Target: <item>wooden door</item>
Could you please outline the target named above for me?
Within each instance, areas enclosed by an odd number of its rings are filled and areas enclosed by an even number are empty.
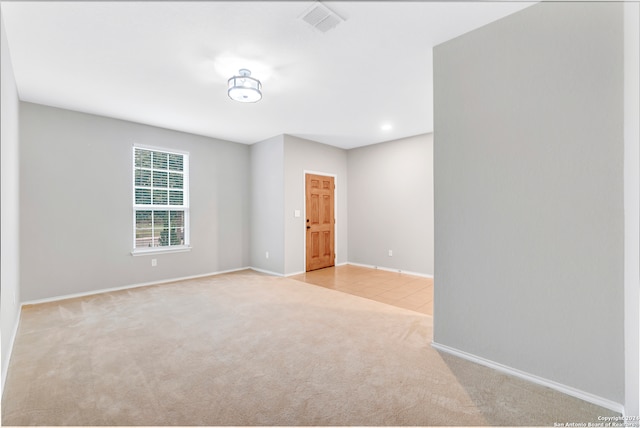
[[[335,265],[334,239],[335,231],[334,204],[334,193],[335,185],[333,177],[310,174],[305,175],[306,188],[306,272]]]

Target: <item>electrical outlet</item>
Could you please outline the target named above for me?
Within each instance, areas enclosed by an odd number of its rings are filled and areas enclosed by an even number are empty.
[[[151,265],[152,267],[156,267],[157,265],[157,259],[151,259]]]
[[[266,251],[265,256],[266,259],[269,259],[269,253],[270,252]]]
[[[391,257],[393,256],[393,252],[392,250],[388,250],[388,256]]]

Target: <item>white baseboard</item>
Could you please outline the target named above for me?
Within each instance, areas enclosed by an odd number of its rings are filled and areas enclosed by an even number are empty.
[[[182,277],[161,280],[127,285],[125,286],[102,289],[53,297],[22,302],[22,306],[53,302],[75,298],[88,296],[111,292],[163,284],[180,281],[200,278],[227,273],[235,272],[254,268],[249,267],[243,267],[241,268],[233,269],[208,273]]]
[[[306,271],[302,270],[304,271],[301,271],[290,273],[285,274],[284,276],[287,277],[298,275],[306,273]],[[341,263],[337,263],[334,265],[335,267],[344,266],[350,263],[346,262],[343,262]]]
[[[624,406],[621,404],[572,387],[567,386],[554,381],[550,380],[515,369],[493,361],[435,342],[431,342],[431,346],[435,349],[467,360],[525,380],[530,382],[544,386],[574,397],[619,413],[624,415]]]
[[[346,264],[362,267],[387,271],[392,272],[401,273],[416,276],[428,278],[434,278],[434,276],[429,274],[419,273],[395,268],[391,268],[366,264],[351,262],[348,261]]]
[[[266,274],[280,277],[284,277],[286,275],[284,274],[266,270],[254,267],[249,267],[249,269]]]
[[[298,272],[288,273],[283,276],[288,277],[289,277],[302,274],[307,273],[304,271],[300,271]]]
[[[7,356],[6,361],[2,360],[2,379],[0,387],[0,397],[4,396],[3,395],[4,389],[8,373],[9,364],[11,359],[12,354],[14,345],[16,339],[21,317],[21,306],[18,306],[17,313],[13,331],[10,340],[9,344],[9,348],[6,354]]]

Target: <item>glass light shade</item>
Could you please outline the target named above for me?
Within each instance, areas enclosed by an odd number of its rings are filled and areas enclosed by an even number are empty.
[[[262,97],[261,88],[262,86],[260,81],[254,78],[250,77],[250,71],[245,69],[241,69],[238,76],[234,76],[228,80],[228,96],[235,101],[253,103],[259,101]]]

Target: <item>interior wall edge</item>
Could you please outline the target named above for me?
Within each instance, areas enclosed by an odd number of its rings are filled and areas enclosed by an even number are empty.
[[[2,126],[0,126],[1,193],[1,206],[0,272],[1,276],[0,299],[1,306],[0,329],[1,342],[0,397],[3,393],[11,355],[20,317],[21,282],[20,271],[20,241],[19,230],[21,221],[19,205],[20,197],[19,189],[20,183],[19,155],[20,149],[20,120],[19,95],[16,84],[11,55],[9,48],[2,9],[0,9],[0,88],[0,113]]]
[[[431,345],[434,349],[481,365],[498,371],[557,391],[619,413],[624,415],[624,406],[621,404],[597,395],[538,376],[513,368],[479,356],[433,341]]]
[[[21,315],[21,306],[18,306],[17,313],[14,322],[14,326],[9,343],[9,347],[6,351],[6,359],[2,359],[2,381],[0,387],[0,398],[3,397],[4,389],[8,373],[9,365],[18,331]]]
[[[625,231],[624,248],[624,283],[625,375],[625,414],[631,416],[640,415],[640,375],[639,371],[640,351],[640,76],[640,3],[625,2],[624,7],[624,113],[624,225]]]

